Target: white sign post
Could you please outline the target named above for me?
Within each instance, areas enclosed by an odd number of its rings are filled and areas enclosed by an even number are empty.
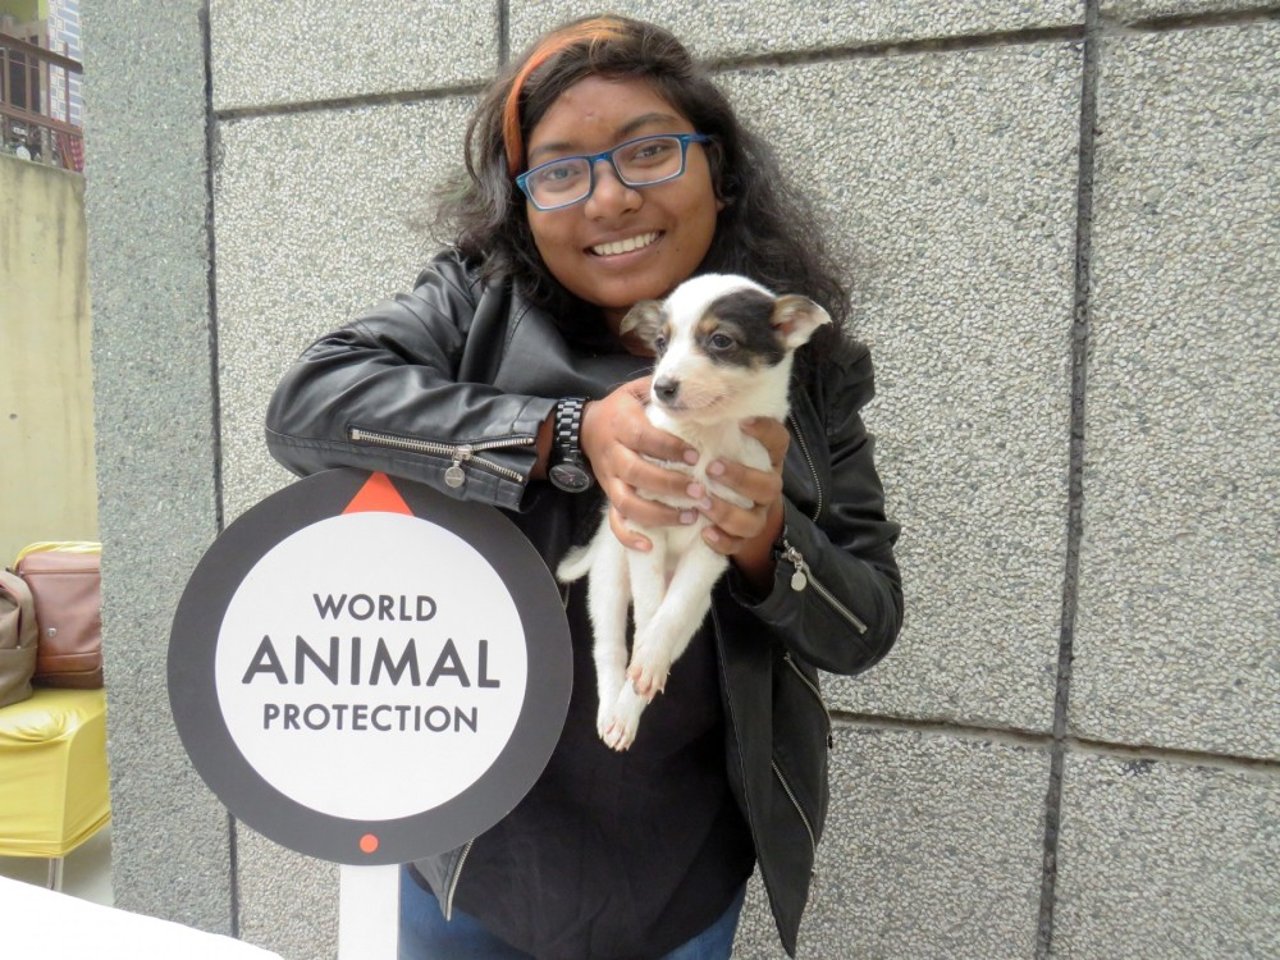
[[[345,865],[340,866],[339,934],[339,957],[343,960],[384,960],[396,960],[398,949],[399,867],[395,865],[373,866]]]
[[[341,960],[389,960],[396,955],[398,864],[456,848],[500,820],[532,786],[553,750],[567,708],[572,668],[567,626],[556,586],[541,559],[514,526],[495,509],[456,501],[418,485],[351,470],[335,470],[300,481],[267,499],[234,522],[206,553],[187,586],[175,617],[169,656],[170,701],[181,737],[199,772],[235,816],[288,848],[341,863],[340,939]]]

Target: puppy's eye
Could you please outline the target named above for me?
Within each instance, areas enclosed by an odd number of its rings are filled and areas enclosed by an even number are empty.
[[[728,350],[734,346],[734,342],[731,337],[721,332],[716,332],[709,337],[708,342],[709,346],[717,350]]]
[[[667,345],[667,341],[666,337],[662,335],[657,335],[653,341],[653,347],[655,351],[660,353],[664,351]]]

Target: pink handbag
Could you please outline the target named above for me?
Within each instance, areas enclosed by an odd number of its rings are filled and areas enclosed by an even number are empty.
[[[100,573],[100,547],[96,544],[40,544],[24,549],[15,568],[32,592],[39,634],[34,682],[40,685],[79,688],[99,688],[103,686]]]

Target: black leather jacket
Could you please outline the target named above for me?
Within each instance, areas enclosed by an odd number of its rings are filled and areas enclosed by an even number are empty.
[[[267,442],[274,457],[299,475],[344,465],[420,480],[449,495],[492,504],[510,512],[553,569],[573,538],[571,497],[528,478],[536,457],[535,437],[559,396],[599,397],[628,378],[644,374],[646,361],[570,341],[553,318],[504,286],[483,284],[477,269],[452,252],[438,256],[420,276],[412,294],[398,296],[311,345],[281,381],[267,411]],[[885,519],[882,489],[859,410],[874,395],[871,360],[864,348],[843,368],[792,390],[791,442],[784,467],[785,539],[769,596],[755,598],[732,572],[716,586],[711,613],[720,663],[729,781],[753,836],[761,873],[784,946],[792,955],[828,804],[827,766],[832,724],[821,697],[816,668],[850,675],[877,662],[893,644],[903,617],[902,591],[892,550],[899,528]],[[467,848],[416,865],[450,909],[453,888]],[[447,483],[445,471],[460,466],[464,480],[458,487]]]

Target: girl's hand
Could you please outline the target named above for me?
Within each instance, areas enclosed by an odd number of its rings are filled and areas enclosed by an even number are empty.
[[[695,464],[698,458],[697,452],[682,440],[651,425],[644,411],[652,378],[642,378],[623,385],[601,400],[589,402],[584,409],[581,433],[581,445],[595,476],[610,502],[609,520],[613,533],[628,548],[646,551],[652,548],[650,540],[626,526],[627,521],[644,526],[674,525],[694,522],[697,516],[693,510],[681,511],[638,495],[637,490],[673,496],[684,496],[690,477],[677,471],[668,470],[648,461],[645,457]]]
[[[734,461],[713,461],[708,467],[708,474],[719,484],[729,488],[752,502],[755,506],[744,508],[712,495],[696,483],[689,485],[688,494],[701,502],[700,512],[711,521],[702,533],[703,539],[713,550],[730,557],[743,575],[759,592],[766,592],[772,580],[774,565],[772,549],[782,532],[784,517],[782,490],[782,467],[790,439],[787,429],[779,420],[756,418],[742,423],[743,432],[758,439],[769,453],[770,470],[756,470]]]

